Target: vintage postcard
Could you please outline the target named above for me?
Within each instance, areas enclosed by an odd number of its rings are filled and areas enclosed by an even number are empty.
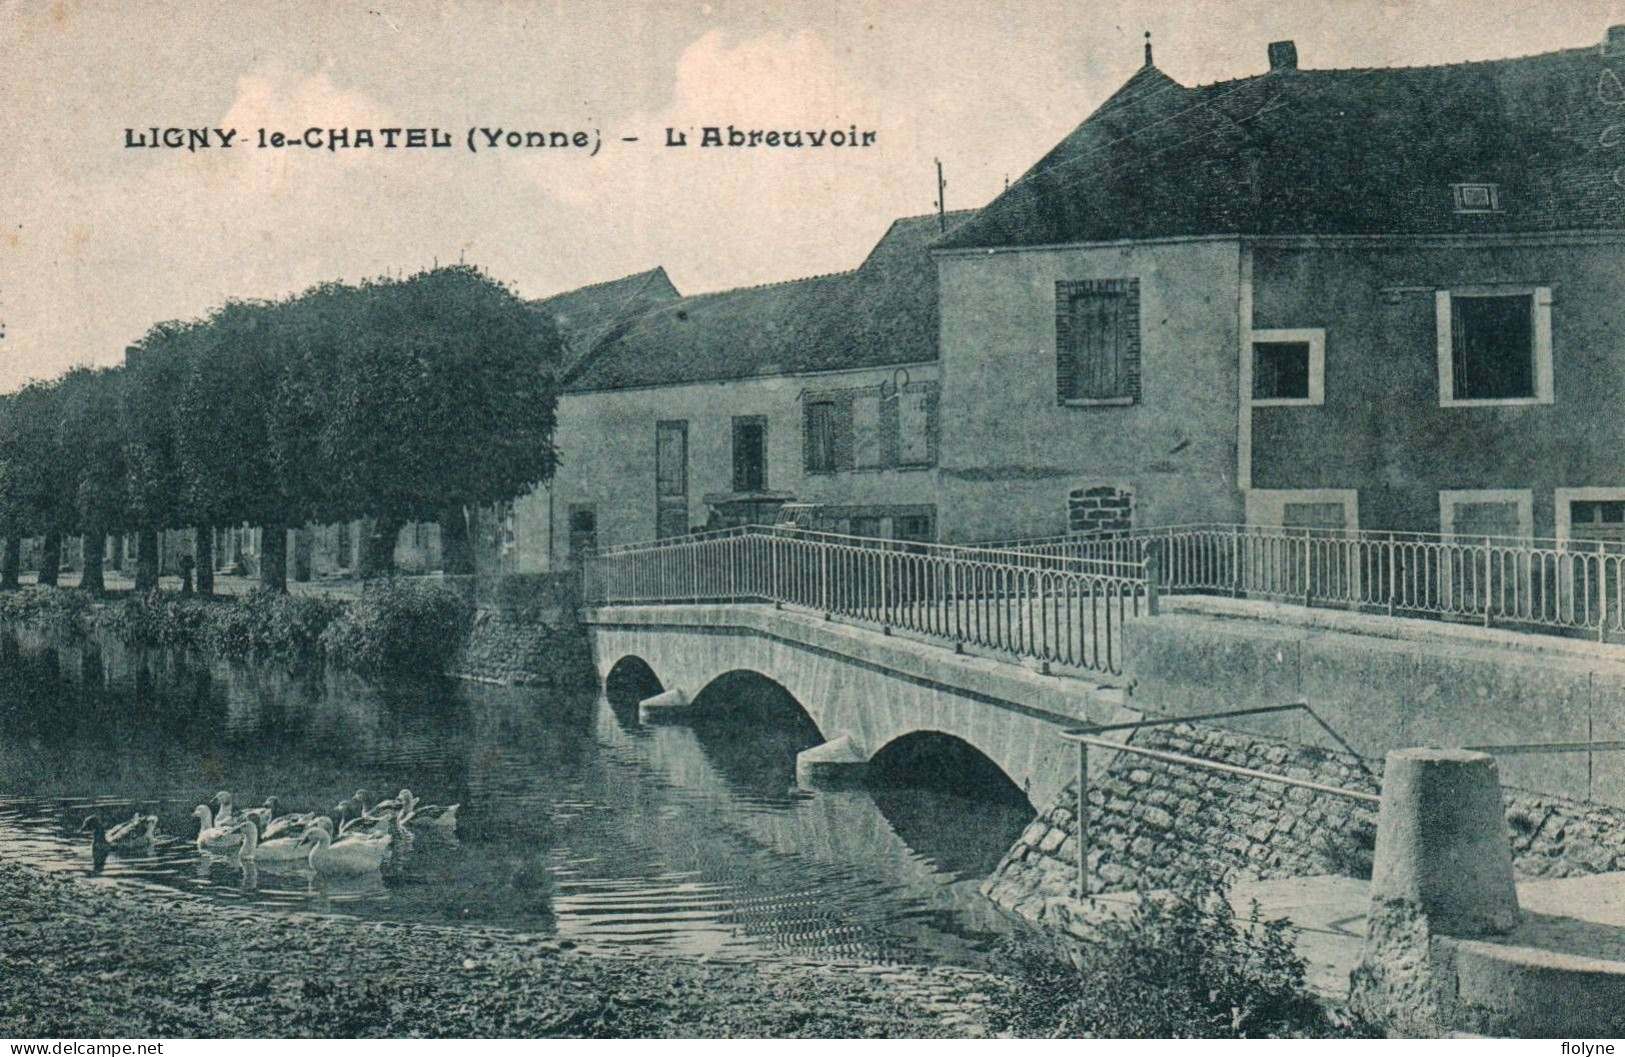
[[[14,1054],[153,1055],[196,1039],[1220,1039],[1555,1038],[1553,1056],[1606,1057],[1625,1030],[1625,13],[1622,0],[1341,0],[1322,3],[1016,0],[132,2],[0,0],[0,1031]]]

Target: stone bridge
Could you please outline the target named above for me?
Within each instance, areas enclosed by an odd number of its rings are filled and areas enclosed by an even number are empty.
[[[949,646],[753,602],[724,604],[618,605],[587,609],[585,616],[599,674],[608,686],[613,678],[651,673],[662,692],[641,709],[649,720],[680,721],[687,710],[706,707],[705,689],[718,679],[735,672],[754,672],[778,684],[795,699],[826,740],[798,759],[798,775],[810,783],[861,770],[870,759],[915,734],[936,733],[960,740],[997,765],[1036,807],[1050,803],[1076,771],[1076,753],[1057,734],[1083,722],[1110,722],[1119,717],[1123,693],[1074,674],[1056,675],[1010,661],[962,655]]]

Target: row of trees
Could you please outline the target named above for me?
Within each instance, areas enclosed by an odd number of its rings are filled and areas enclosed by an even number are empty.
[[[371,517],[378,527],[363,552],[363,572],[387,569],[397,532],[408,521],[440,520],[449,554],[471,554],[464,511],[520,496],[551,477],[558,458],[553,443],[560,341],[552,320],[476,269],[459,264],[396,280],[323,284],[283,301],[231,301],[201,320],[159,323],[128,350],[121,368],[79,369],[0,398],[0,586],[16,585],[22,538],[43,537],[41,583],[56,583],[63,538],[82,534],[86,540],[82,587],[102,590],[102,540],[109,534],[137,533],[137,588],[156,586],[159,530],[197,528],[199,589],[212,590],[211,527],[246,523],[263,527],[262,582],[285,590],[287,527]]]

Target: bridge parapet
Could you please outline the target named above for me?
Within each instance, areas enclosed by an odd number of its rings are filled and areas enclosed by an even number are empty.
[[[1122,630],[1126,620],[1155,610],[1155,575],[1147,570],[1154,557],[1122,560],[872,539],[778,528],[750,527],[607,550],[588,559],[588,603],[603,606],[666,604],[765,602],[878,624],[885,633],[897,629],[1055,666],[1116,674],[1123,672]]]

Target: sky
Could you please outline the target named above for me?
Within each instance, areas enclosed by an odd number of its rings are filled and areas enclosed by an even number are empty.
[[[1148,29],[1159,68],[1185,85],[1263,73],[1268,41],[1294,39],[1303,68],[1426,64],[1504,57],[1599,43],[1609,24],[1625,23],[1625,0],[1339,0],[1335,2],[1111,0],[883,0],[452,2],[401,0],[290,3],[0,2],[0,393],[80,364],[111,365],[155,322],[200,316],[230,298],[276,298],[328,279],[353,280],[466,260],[531,299],[661,265],[685,294],[854,268],[894,218],[935,210],[937,158],[943,162],[949,209],[980,207],[1027,169],[1137,69]],[[727,127],[874,130],[872,148],[812,151],[666,148],[665,128]],[[307,128],[440,127],[455,143],[446,150],[257,149],[257,129],[301,133]],[[603,136],[602,149],[467,150],[469,128],[584,131]],[[126,148],[126,128],[237,128],[236,146],[194,151]]]

